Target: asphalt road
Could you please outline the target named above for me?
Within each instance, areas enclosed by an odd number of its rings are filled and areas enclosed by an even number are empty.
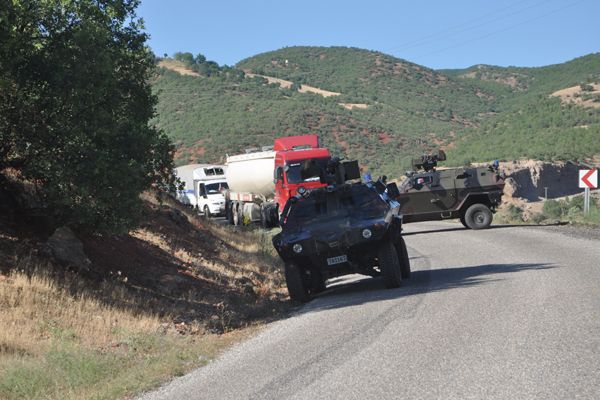
[[[596,231],[579,231],[566,228],[529,227],[498,227],[483,231],[466,230],[457,224],[439,222],[406,225],[406,237],[414,276],[399,289],[385,290],[378,279],[354,276],[338,280],[324,293],[297,311],[293,317],[273,324],[256,337],[235,347],[213,363],[173,382],[142,399],[546,399],[600,399],[600,234]]]

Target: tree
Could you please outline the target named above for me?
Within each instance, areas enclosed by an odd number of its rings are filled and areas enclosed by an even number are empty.
[[[192,53],[188,52],[177,52],[174,54],[174,58],[179,61],[183,62],[186,64],[190,65],[194,64],[194,57]]]
[[[156,100],[151,91],[149,79],[154,67],[153,55],[146,45],[147,36],[143,31],[142,21],[135,14],[138,0],[0,0],[0,132],[0,174],[8,168],[18,171],[22,180],[35,184],[41,194],[46,214],[55,225],[66,224],[88,231],[107,232],[123,231],[134,225],[140,214],[140,193],[152,186],[173,187],[173,146],[165,134],[148,125],[148,120],[153,117]]]

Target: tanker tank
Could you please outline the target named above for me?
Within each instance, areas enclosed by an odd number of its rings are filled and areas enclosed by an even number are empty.
[[[274,176],[273,177],[274,169],[275,151],[264,151],[232,156],[227,157],[227,162],[226,179],[230,190],[234,192],[246,192],[264,196],[265,197],[273,197],[275,191]]]

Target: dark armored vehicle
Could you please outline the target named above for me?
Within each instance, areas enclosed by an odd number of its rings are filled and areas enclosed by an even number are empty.
[[[504,179],[498,171],[497,165],[486,167],[467,167],[436,170],[437,162],[445,160],[445,155],[441,150],[439,155],[424,156],[412,163],[417,172],[407,173],[407,177],[400,185],[399,190],[400,194],[396,198],[400,203],[404,223],[458,218],[465,227],[473,229],[482,229],[490,226],[496,208],[500,205],[504,186]]]
[[[358,183],[354,184],[343,184],[315,190],[301,197],[289,199],[281,216],[282,231],[273,238],[273,243],[278,253],[285,263],[285,275],[290,297],[294,300],[305,302],[309,300],[311,295],[324,290],[326,279],[352,273],[358,273],[373,276],[381,275],[385,286],[389,288],[398,287],[403,279],[410,277],[410,266],[406,246],[401,235],[402,219],[399,213],[399,205],[394,200],[385,200],[387,193],[396,194],[398,189],[395,184],[388,186],[386,194],[381,194],[387,187],[379,188],[375,186]]]

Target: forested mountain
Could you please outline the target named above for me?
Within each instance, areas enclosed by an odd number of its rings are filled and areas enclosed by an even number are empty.
[[[355,159],[376,172],[396,176],[408,168],[412,157],[441,147],[449,150],[449,164],[524,156],[538,158],[580,158],[600,153],[600,110],[595,83],[600,82],[600,54],[594,54],[562,64],[539,68],[494,67],[481,65],[462,70],[437,71],[378,52],[344,47],[291,47],[258,55],[242,61],[234,67],[220,67],[201,56],[194,57],[188,53],[178,53],[176,59],[191,73],[184,75],[173,71],[172,65],[161,60],[153,87],[159,98],[155,123],[174,139],[179,147],[178,163],[193,161],[222,162],[226,153],[233,154],[246,148],[271,144],[274,137],[312,132],[320,134],[324,143],[336,153]],[[551,96],[553,92],[573,86],[573,97],[589,99],[585,105],[569,102],[570,98]],[[311,87],[329,91],[327,97],[311,91]],[[287,81],[275,83],[271,77]]]

